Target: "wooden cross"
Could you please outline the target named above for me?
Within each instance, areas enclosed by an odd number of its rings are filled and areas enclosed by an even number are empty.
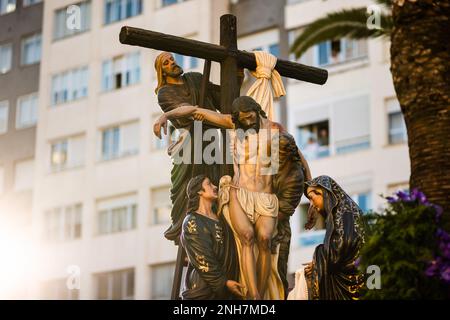
[[[220,17],[220,45],[217,45],[170,35],[132,27],[124,26],[120,33],[120,43],[171,52],[217,62],[221,63],[221,106],[223,113],[231,113],[231,105],[235,98],[239,97],[239,89],[236,75],[239,67],[254,70],[256,69],[256,60],[254,54],[249,52],[238,50],[237,45],[237,39],[236,16],[229,14]],[[327,81],[328,75],[327,70],[317,68],[284,60],[278,59],[275,69],[283,76],[308,82],[322,85]]]
[[[221,98],[220,105],[222,113],[230,114],[232,102],[240,95],[240,88],[237,79],[238,68],[256,69],[256,62],[255,55],[250,52],[238,50],[237,45],[237,39],[236,16],[229,14],[220,17],[220,45],[216,45],[157,32],[126,26],[122,27],[120,34],[120,42],[124,44],[177,53],[182,55],[205,59],[204,75],[200,97],[200,106],[204,96],[209,75],[211,60],[221,64]],[[327,81],[328,74],[326,70],[284,60],[278,59],[275,68],[282,76],[321,85]],[[185,252],[179,244],[174,282],[172,289],[172,299],[179,299],[179,294],[181,283],[182,271],[185,259]],[[232,166],[225,166],[222,173],[232,170]]]

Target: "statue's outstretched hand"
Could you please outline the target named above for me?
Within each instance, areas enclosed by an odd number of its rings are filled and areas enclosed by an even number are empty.
[[[165,114],[162,114],[155,123],[153,127],[153,131],[156,136],[160,139],[161,139],[161,128],[165,129],[164,130],[164,134],[167,135],[167,118]]]
[[[203,121],[205,118],[205,113],[201,110],[196,110],[195,112],[194,110],[193,116],[194,120],[199,121]]]
[[[237,282],[233,280],[227,280],[226,285],[229,291],[233,293],[235,295],[240,297],[244,297],[243,291],[240,291],[245,288],[244,286]]]

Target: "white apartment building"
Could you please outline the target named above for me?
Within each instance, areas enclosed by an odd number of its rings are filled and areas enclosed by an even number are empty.
[[[169,224],[171,205],[169,195],[171,162],[166,151],[167,144],[154,137],[152,128],[155,117],[161,113],[155,96],[156,78],[154,70],[154,60],[158,51],[123,45],[118,42],[121,26],[128,25],[214,43],[219,43],[219,17],[227,11],[228,1],[191,0],[187,1],[177,0],[46,0],[44,10],[44,23],[42,33],[42,63],[40,79],[39,124],[36,147],[36,168],[33,209],[34,235],[39,242],[39,254],[35,270],[36,280],[29,295],[34,298],[85,299],[169,299],[176,256],[176,247],[162,236]],[[178,57],[185,70],[200,70],[204,64],[193,59]],[[67,290],[67,282],[75,289],[79,284],[80,290]],[[78,25],[77,29],[69,29],[67,25]],[[72,20],[78,14],[82,21]]]

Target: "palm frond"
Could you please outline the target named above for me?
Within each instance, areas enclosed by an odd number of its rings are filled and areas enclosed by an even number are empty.
[[[389,8],[391,8],[393,4],[393,1],[391,0],[375,0],[378,4],[383,5]]]
[[[381,14],[381,29],[368,29],[367,24],[368,15],[365,8],[353,8],[331,13],[315,21],[306,27],[302,34],[298,36],[291,47],[291,52],[294,52],[297,58],[301,56],[307,49],[319,43],[330,40],[336,40],[345,37],[356,39],[369,38],[373,38],[385,35],[389,35],[392,25],[391,16],[386,14]]]

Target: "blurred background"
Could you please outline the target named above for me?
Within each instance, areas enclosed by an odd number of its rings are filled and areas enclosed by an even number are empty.
[[[236,14],[238,21],[238,45],[241,50],[265,50],[283,59],[296,60],[288,49],[305,26],[329,12],[344,8],[369,6],[373,1],[357,0],[102,0],[97,1],[49,0],[0,0],[0,299],[170,299],[177,248],[162,235],[170,223],[170,159],[167,155],[168,137],[160,141],[152,133],[153,121],[161,114],[154,91],[156,84],[154,61],[158,51],[119,44],[119,36],[121,26],[127,25],[218,44],[220,15],[228,13]],[[380,195],[408,187],[409,165],[406,130],[389,71],[389,42],[383,39],[353,40],[344,38],[318,44],[306,52],[297,62],[329,69],[329,81],[321,86],[285,79],[287,96],[276,101],[276,120],[286,126],[309,161],[313,176],[327,174],[335,178],[366,212],[384,205]],[[289,265],[290,281],[301,264],[311,261],[314,248],[324,240],[323,221],[319,221],[314,230],[304,231],[308,202],[305,198],[291,219],[292,237]],[[185,71],[202,71],[204,61],[176,54],[176,59]],[[219,84],[219,66],[213,62],[211,79]],[[251,80],[248,73],[241,92],[249,87]]]

